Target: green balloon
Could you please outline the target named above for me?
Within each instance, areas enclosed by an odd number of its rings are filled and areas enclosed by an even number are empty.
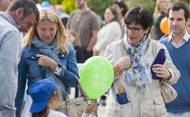
[[[89,58],[84,64],[80,72],[80,81],[83,89],[86,93],[89,98],[92,99],[96,99],[102,95],[111,87],[114,77],[114,72],[113,68],[111,64],[106,58],[98,56],[94,56],[94,57]]]

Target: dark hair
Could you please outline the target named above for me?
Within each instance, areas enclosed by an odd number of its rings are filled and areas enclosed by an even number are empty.
[[[49,113],[49,111],[50,109],[48,104],[51,104],[53,97],[56,96],[59,100],[60,102],[62,97],[61,98],[61,94],[60,89],[56,88],[56,90],[49,99],[48,102],[48,103],[45,108],[41,111],[36,113],[32,113],[32,117],[48,117]]]
[[[36,20],[38,23],[39,19],[39,11],[37,7],[36,6],[36,5],[33,0],[13,0],[13,1],[9,8],[8,7],[8,11],[14,11],[18,9],[19,8],[23,8],[24,9],[24,13],[23,18],[24,18],[32,14],[33,13],[35,13],[36,17]]]
[[[32,117],[48,117],[49,111],[48,105],[47,107],[46,105],[45,109],[40,112],[36,113],[32,113]]]
[[[116,21],[120,22],[119,19],[117,11],[113,8],[111,7],[106,8],[109,9],[110,9],[113,15],[115,15],[115,17],[110,21]]]
[[[125,15],[128,10],[128,7],[126,3],[125,2],[121,0],[122,1],[115,1],[114,4],[116,4],[121,8],[123,8],[122,15],[122,16],[126,16]]]
[[[134,22],[137,24],[139,24],[144,28],[142,29],[147,29],[148,27],[152,28],[151,27],[153,23],[153,19],[152,16],[150,12],[147,8],[143,8],[139,6],[135,6],[137,7],[134,7],[127,12],[127,13],[124,17],[124,21],[126,25],[128,25]]]
[[[169,9],[167,13],[167,17],[169,17],[169,12],[170,10],[175,11],[180,11],[178,10],[183,9],[184,10],[184,14],[186,21],[189,17],[189,12],[190,14],[188,7],[184,4],[180,2],[175,2]]]

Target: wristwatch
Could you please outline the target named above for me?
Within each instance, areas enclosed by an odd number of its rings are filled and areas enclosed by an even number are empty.
[[[54,72],[59,72],[61,68],[59,65],[55,68]]]

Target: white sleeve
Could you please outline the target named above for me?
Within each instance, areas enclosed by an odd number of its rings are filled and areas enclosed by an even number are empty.
[[[53,71],[54,73],[55,74],[59,76],[61,74],[62,68],[63,67],[58,67],[58,70]]]

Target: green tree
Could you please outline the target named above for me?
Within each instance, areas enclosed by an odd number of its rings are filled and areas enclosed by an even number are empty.
[[[75,1],[76,0],[63,0],[61,4],[62,5],[65,7],[65,11],[64,9],[65,13],[66,13],[70,14],[73,10],[77,9],[77,7]]]
[[[102,18],[104,14],[106,8],[113,5],[113,0],[91,0],[91,7],[94,11],[95,9],[95,12],[101,16]]]
[[[128,6],[130,7],[128,8],[131,8],[138,5],[139,6],[146,8],[148,8],[151,12],[152,14],[154,12],[154,8],[156,3],[156,0],[134,0],[130,2],[129,2]]]
[[[49,1],[48,2],[53,5],[60,4],[62,4],[60,3],[64,0],[40,0],[40,4],[41,3],[45,1]]]
[[[148,8],[151,12],[153,14],[156,3],[156,0],[130,0],[132,1],[128,2],[129,8],[131,8],[138,5],[139,6],[146,8]],[[177,1],[182,2],[186,4],[189,4],[190,0],[170,0],[173,2]]]
[[[91,9],[92,7],[94,11],[95,10],[96,13],[101,15],[103,18],[103,16],[105,9],[113,4],[113,0],[88,0],[88,5]],[[69,14],[74,10],[77,9],[76,5],[75,0],[40,0],[40,4],[41,3],[45,1],[51,2],[49,3],[53,5],[59,4],[63,5],[65,8],[65,12]]]
[[[90,8],[91,8],[96,11],[95,12],[103,17],[104,13],[106,8],[113,5],[113,1],[115,0],[88,0],[89,4],[88,2]],[[149,9],[151,12],[152,13],[154,12],[154,8],[156,3],[156,0],[125,0],[123,1],[127,1],[129,8],[131,8],[138,5],[139,6],[141,6]],[[47,1],[51,3],[53,5],[60,4],[64,6],[65,8],[65,12],[69,14],[74,10],[77,9],[76,5],[75,0],[40,0],[40,3],[44,2],[42,1]],[[190,0],[172,0],[173,2],[175,1],[179,1],[184,3],[189,4]]]

